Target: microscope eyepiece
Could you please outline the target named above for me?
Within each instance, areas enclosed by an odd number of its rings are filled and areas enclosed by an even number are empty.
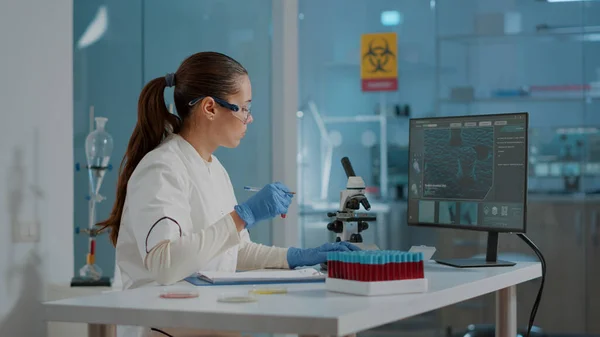
[[[341,160],[341,162],[347,176],[348,177],[352,177],[356,176],[350,161],[348,157],[343,157]]]

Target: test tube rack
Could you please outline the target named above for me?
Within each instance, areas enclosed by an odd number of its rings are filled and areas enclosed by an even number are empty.
[[[327,291],[367,296],[376,296],[397,294],[426,292],[428,288],[428,281],[425,277],[423,254],[419,252],[381,251],[356,251],[352,252],[328,252],[328,276],[326,280],[326,287]]]

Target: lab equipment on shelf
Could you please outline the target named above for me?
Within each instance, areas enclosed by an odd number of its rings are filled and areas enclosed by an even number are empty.
[[[378,166],[379,188],[381,198],[386,199],[388,195],[388,166],[387,162],[388,144],[387,134],[388,120],[407,119],[388,115],[385,100],[382,98],[379,104],[379,114],[328,115],[324,115],[313,100],[309,100],[301,106],[297,114],[298,118],[313,122],[300,122],[301,128],[309,128],[310,132],[306,138],[301,131],[300,148],[298,164],[307,174],[302,176],[309,181],[310,186],[299,186],[306,190],[298,190],[300,205],[307,205],[313,201],[322,202],[329,200],[329,193],[332,165],[335,149],[342,145],[343,141],[337,129],[344,128],[348,125],[355,125],[369,131],[368,144],[376,145],[380,152],[378,159],[381,164]],[[410,113],[410,108],[405,107],[398,114]],[[309,153],[313,147],[318,155],[318,159]],[[375,135],[371,130],[379,129],[379,140]],[[315,170],[308,168],[314,166]]]
[[[529,151],[529,192],[539,194],[576,194],[580,193],[591,194],[596,194],[600,187],[598,179],[600,175],[600,129],[594,125],[581,125],[581,126],[550,128],[532,128],[530,132]]]
[[[356,251],[354,252],[330,252],[327,257],[328,263],[328,277],[326,281],[326,287],[328,291],[365,295],[383,295],[420,292],[425,292],[429,286],[424,273],[424,264],[423,253],[419,252],[384,251]]]
[[[78,227],[75,230],[76,234],[85,233],[88,237],[89,246],[85,265],[80,268],[79,273],[79,277],[73,277],[71,284],[73,286],[103,286],[110,285],[110,281],[107,277],[103,277],[103,270],[95,263],[96,241],[96,237],[101,233],[95,228],[96,220],[96,204],[106,199],[99,192],[107,170],[112,168],[109,164],[110,159],[113,149],[113,138],[105,129],[108,119],[104,117],[95,117],[96,129],[89,133],[86,138],[85,145],[87,164],[86,166],[89,180],[89,195],[87,198],[89,203],[88,226],[85,230]]]

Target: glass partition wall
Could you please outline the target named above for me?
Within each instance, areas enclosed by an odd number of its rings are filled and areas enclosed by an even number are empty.
[[[175,71],[184,58],[196,52],[208,50],[222,52],[235,58],[247,68],[252,82],[254,122],[249,127],[245,138],[236,150],[220,149],[215,154],[227,169],[240,202],[250,196],[243,189],[244,185],[261,186],[271,181],[271,134],[271,0],[235,1],[206,0],[202,1],[185,0],[174,2],[153,0],[114,1],[110,0],[80,1],[74,2],[74,92],[74,161],[85,167],[85,138],[89,132],[92,116],[108,118],[107,129],[114,138],[114,148],[111,160],[112,170],[107,172],[100,193],[107,198],[97,206],[97,220],[107,218],[115,199],[115,189],[118,169],[137,118],[137,103],[139,94],[144,84],[152,79]],[[75,205],[74,226],[84,229],[87,225],[88,209],[87,205],[88,187],[87,173],[82,170],[75,173]],[[97,262],[107,276],[112,276],[114,269],[114,249],[105,234],[98,238],[96,250]],[[74,274],[85,262],[88,241],[84,235],[75,235],[75,258]],[[266,244],[272,244],[271,224],[262,224],[249,233],[254,241]],[[172,89],[166,89],[165,98],[174,113]]]
[[[600,1],[518,0],[466,1],[459,6],[451,0],[414,1],[410,0],[329,1],[299,0],[297,9],[298,31],[298,108],[295,112],[297,132],[297,195],[301,246],[313,247],[336,238],[328,229],[327,213],[336,210],[347,179],[339,159],[349,157],[357,174],[364,178],[373,213],[377,217],[362,234],[365,243],[375,244],[382,249],[408,249],[413,245],[431,245],[437,248],[436,255],[448,258],[474,256],[485,252],[485,235],[476,232],[406,226],[408,119],[412,117],[444,116],[525,111],[530,112],[528,235],[542,249],[548,262],[548,278],[535,325],[548,334],[600,334],[598,298],[600,229],[598,200],[600,165],[598,153],[600,118]],[[255,119],[240,149],[220,151],[216,154],[228,169],[240,200],[247,197],[241,186],[269,183],[275,158],[271,151],[273,118],[284,111],[271,111],[273,85],[273,0],[240,1],[236,0],[176,1],[142,0],[126,1],[75,1],[74,68],[75,79],[74,162],[85,164],[84,142],[93,116],[108,117],[107,129],[114,138],[112,170],[108,172],[100,193],[108,198],[98,206],[98,220],[107,216],[113,203],[117,169],[136,120],[137,99],[142,86],[151,79],[174,71],[183,57],[200,50],[217,50],[234,56],[248,68],[252,80]],[[470,325],[485,330],[494,324],[494,296],[485,296],[364,333],[373,336],[400,332],[426,336],[463,336]],[[398,89],[390,92],[363,92],[361,86],[361,38],[362,34],[396,32],[397,40]],[[75,227],[86,227],[88,185],[85,171],[75,172]],[[499,251],[506,260],[534,260],[534,254],[515,235],[501,234]],[[540,280],[518,286],[519,327],[524,329]],[[105,236],[98,241],[97,262],[109,276],[114,268],[114,251]],[[84,262],[88,238],[77,236],[75,242],[75,274]],[[255,241],[272,244],[272,226],[264,225],[250,233]],[[172,99],[172,91],[166,90],[166,100]]]
[[[305,246],[312,246],[325,240],[335,240],[335,234],[327,230],[329,219],[326,214],[338,208],[340,190],[345,188],[346,177],[339,160],[346,155],[352,160],[356,173],[364,178],[376,219],[363,234],[364,241],[384,249],[409,249],[411,245],[433,245],[438,249],[435,256],[447,258],[476,256],[485,253],[487,235],[478,232],[406,226],[406,187],[408,127],[406,113],[411,117],[446,116],[527,111],[530,115],[529,186],[527,235],[545,252],[548,270],[544,295],[535,324],[547,334],[600,334],[596,318],[600,316],[600,308],[592,299],[597,297],[599,245],[598,199],[600,166],[597,158],[600,121],[600,1],[516,0],[486,1],[468,0],[458,5],[453,1],[328,1],[304,0],[299,2],[299,46],[300,82],[298,122],[299,141],[298,158],[302,241]],[[402,332],[423,335],[465,335],[469,325],[475,324],[474,335],[493,327],[495,319],[495,299],[492,295],[474,299],[417,318],[365,333],[373,335]],[[361,87],[361,34],[396,32],[398,47],[398,90],[385,93],[362,92]],[[500,258],[513,261],[535,261],[535,254],[516,235],[500,235]],[[526,326],[540,280],[518,286],[518,321],[520,330]],[[387,170],[381,170],[381,153],[387,153]],[[380,107],[382,101],[386,103],[383,116]],[[381,173],[386,171],[388,176],[381,180]]]
[[[328,218],[326,214],[338,208],[341,189],[345,188],[347,179],[340,161],[342,157],[348,157],[352,162],[355,172],[365,180],[372,213],[378,217],[362,234],[364,241],[377,244],[381,249],[394,249],[407,248],[400,232],[408,229],[396,224],[404,218],[408,151],[408,116],[425,116],[433,113],[433,88],[435,73],[433,33],[435,13],[428,2],[392,1],[388,0],[352,1],[335,0],[327,2],[304,0],[299,2],[299,95],[300,105],[298,115],[299,137],[298,164],[302,241],[305,246],[312,246],[336,236],[327,229]],[[361,88],[361,36],[366,33],[393,32],[398,35],[398,90],[389,92],[363,92]]]
[[[548,266],[544,297],[536,318],[536,325],[548,334],[594,334],[599,332],[590,317],[600,314],[590,303],[589,298],[595,291],[590,282],[599,282],[588,261],[595,259],[593,244],[587,238],[595,232],[599,169],[595,158],[600,96],[598,70],[600,9],[597,2],[573,1],[524,1],[467,2],[463,11],[446,1],[439,1],[437,8],[436,56],[441,69],[448,67],[454,70],[450,73],[440,72],[436,79],[436,111],[440,115],[525,111],[530,113],[529,185],[527,234],[545,254]],[[458,331],[473,323],[494,323],[494,296],[488,296],[443,310],[442,324]],[[438,249],[448,255],[480,254],[485,237],[476,233],[447,232],[442,235]],[[520,329],[526,327],[540,279],[518,287],[518,320]],[[503,235],[499,250],[514,261],[536,259],[532,251],[514,235]],[[563,289],[572,289],[568,295]]]

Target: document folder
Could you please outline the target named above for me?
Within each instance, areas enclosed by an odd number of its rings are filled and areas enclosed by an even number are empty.
[[[313,268],[305,268],[307,269],[289,270],[260,270],[237,272],[222,272],[218,271],[210,272],[200,272],[187,278],[186,281],[197,286],[222,285],[266,284],[296,283],[319,282],[324,282],[326,278],[325,274]]]

